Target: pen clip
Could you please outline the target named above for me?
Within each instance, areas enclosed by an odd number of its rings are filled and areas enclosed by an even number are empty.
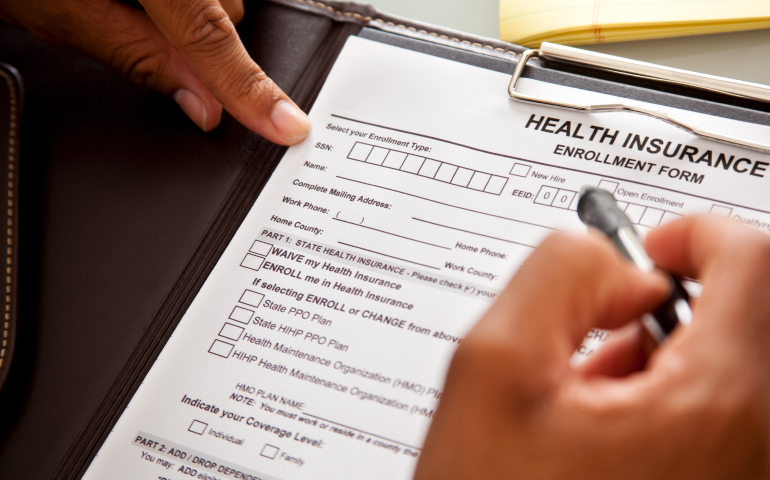
[[[705,139],[765,153],[770,153],[770,145],[721,134],[700,128],[663,112],[639,106],[620,103],[592,105],[569,103],[521,93],[515,90],[529,59],[542,57],[582,64],[632,76],[639,76],[681,85],[763,101],[770,101],[770,88],[760,85],[675,69],[655,65],[544,42],[539,50],[530,49],[522,53],[512,75],[508,90],[510,97],[515,101],[532,104],[588,113],[629,112],[656,118]]]

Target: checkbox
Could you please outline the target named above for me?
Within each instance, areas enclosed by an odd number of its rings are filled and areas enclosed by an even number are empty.
[[[254,270],[259,271],[266,258],[251,254],[246,254],[246,255],[240,264],[240,266]]]
[[[251,247],[249,251],[254,254],[265,257],[269,254],[272,249],[273,245],[262,241],[256,240]]]
[[[188,429],[188,431],[200,435],[203,435],[208,425],[207,423],[199,421],[200,420],[194,420]]]
[[[264,298],[264,294],[253,291],[246,289],[242,295],[239,301],[242,303],[258,308]]]
[[[229,319],[245,324],[249,324],[255,312],[252,310],[236,306],[230,314]]]
[[[724,217],[729,217],[732,211],[732,208],[715,204],[711,207],[710,213],[712,214]]]
[[[605,180],[601,180],[598,186],[598,188],[603,189],[610,192],[610,193],[614,194],[619,185],[617,182],[613,182]]]
[[[218,340],[215,340],[208,352],[224,358],[228,358],[234,347],[234,345],[229,343]]]
[[[269,444],[265,444],[260,454],[262,456],[271,459],[275,459],[276,456],[279,451],[279,448],[275,446]]]
[[[519,163],[515,163],[510,173],[515,176],[523,177],[527,177],[530,171],[531,166]]]
[[[219,333],[219,336],[232,340],[237,342],[239,340],[245,329],[242,327],[234,325],[229,323],[225,323]]]

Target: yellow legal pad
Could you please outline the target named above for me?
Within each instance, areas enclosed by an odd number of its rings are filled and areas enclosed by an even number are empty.
[[[500,32],[503,40],[531,47],[537,47],[544,41],[568,45],[575,45],[660,38],[667,37],[770,28],[770,0],[576,0],[500,0]]]

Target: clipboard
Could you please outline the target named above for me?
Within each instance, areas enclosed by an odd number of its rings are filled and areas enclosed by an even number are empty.
[[[522,53],[513,74],[508,90],[510,96],[513,100],[530,104],[548,106],[568,110],[592,113],[631,112],[656,118],[703,138],[730,145],[770,154],[770,144],[759,143],[702,129],[665,112],[630,104],[611,104],[583,105],[556,101],[524,94],[516,91],[516,86],[529,60],[537,57],[596,68],[622,75],[633,76],[655,81],[761,102],[770,102],[770,87],[758,84],[662,66],[550,43],[544,42],[539,50],[528,50]]]
[[[0,32],[0,58],[18,66],[28,85],[29,102],[24,125],[27,139],[37,139],[22,159],[22,215],[26,230],[22,236],[20,316],[16,357],[6,387],[0,394],[0,478],[71,479],[80,477],[154,361],[286,149],[265,143],[227,118],[211,136],[201,136],[168,99],[136,87],[79,54],[53,49],[62,59],[51,59],[52,48],[5,26]],[[521,62],[525,48],[387,15],[357,3],[277,0],[250,5],[241,33],[252,54],[266,70],[305,110],[310,107],[346,38],[352,35],[512,75],[519,64],[521,76],[651,103],[770,126],[770,107],[763,101],[600,70],[582,64]],[[94,89],[81,111],[70,110],[67,96],[85,96],[88,88]],[[53,88],[51,77],[62,96],[48,106],[38,100]],[[111,110],[105,108],[108,99],[123,99]],[[109,132],[130,132],[130,137],[110,136]],[[147,160],[135,160],[141,146]],[[192,166],[183,155],[198,155]],[[156,144],[159,131],[169,140]],[[143,222],[132,222],[133,215],[146,217]],[[501,90],[501,101],[509,101]]]

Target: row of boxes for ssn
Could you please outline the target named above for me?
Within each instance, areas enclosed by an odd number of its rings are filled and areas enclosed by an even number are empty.
[[[469,169],[448,163],[395,150],[383,148],[359,142],[356,143],[346,158],[418,175],[454,185],[492,194],[500,195],[509,178]]]

